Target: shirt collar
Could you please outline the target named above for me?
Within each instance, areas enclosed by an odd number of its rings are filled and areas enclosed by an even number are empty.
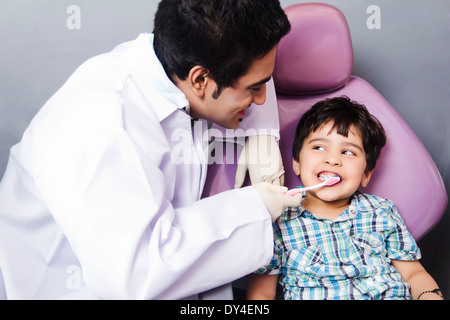
[[[167,76],[162,65],[156,55],[153,48],[153,34],[140,34],[133,45],[129,48],[129,62],[132,69],[131,76],[137,85],[149,104],[153,106],[154,111],[160,121],[164,120],[168,116],[179,109],[184,109],[185,112],[189,113],[189,104],[186,97],[182,91],[176,87],[172,81]]]
[[[359,212],[364,211],[368,211],[370,206],[360,206],[359,201],[360,203],[360,198],[361,192],[357,191],[352,195],[351,200],[349,207],[342,212],[334,221],[334,222],[346,220],[351,219],[357,216]],[[305,216],[309,216],[315,219],[320,220],[327,220],[318,217],[313,213],[306,209],[301,205],[298,207],[288,207],[283,213],[280,218],[281,221],[286,221],[294,219],[298,217]],[[302,201],[306,196],[306,192],[302,192]]]

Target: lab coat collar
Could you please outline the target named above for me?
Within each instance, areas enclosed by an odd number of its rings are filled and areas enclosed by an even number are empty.
[[[130,48],[128,54],[130,55],[128,60],[132,69],[131,76],[139,88],[148,103],[154,106],[154,111],[160,122],[177,110],[182,109],[189,113],[189,104],[187,99],[183,92],[175,86],[171,80],[167,76],[162,65],[156,55],[153,48],[153,34],[140,34],[134,43]]]

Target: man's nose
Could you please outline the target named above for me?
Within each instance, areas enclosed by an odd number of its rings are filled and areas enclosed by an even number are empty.
[[[256,105],[261,105],[265,103],[266,97],[266,84],[263,84],[260,89],[257,93],[253,98],[253,103],[258,104]]]

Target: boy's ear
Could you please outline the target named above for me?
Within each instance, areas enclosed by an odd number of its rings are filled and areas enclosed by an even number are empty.
[[[209,74],[209,70],[201,66],[197,65],[192,68],[189,73],[188,78],[189,84],[192,91],[197,97],[203,97],[205,93],[207,84],[208,84],[209,80],[208,76]]]
[[[292,166],[294,171],[297,176],[301,175],[300,174],[300,163],[294,159],[292,159]]]
[[[367,173],[364,173],[361,183],[362,188],[363,187],[366,187],[370,181],[372,175],[374,170],[371,171]]]

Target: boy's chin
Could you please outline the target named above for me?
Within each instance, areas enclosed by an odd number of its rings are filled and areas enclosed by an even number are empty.
[[[349,203],[350,199],[350,196],[338,194],[329,190],[321,190],[314,195],[318,200],[331,205],[336,204]]]

